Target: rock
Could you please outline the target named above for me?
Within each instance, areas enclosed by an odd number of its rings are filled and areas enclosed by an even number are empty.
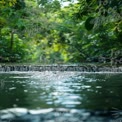
[[[45,113],[53,112],[53,109],[51,107],[50,109],[46,109],[38,110],[30,110],[29,113],[34,115],[35,114],[47,114]]]
[[[10,109],[2,110],[0,112],[0,117],[2,120],[7,119],[14,119],[15,117],[19,117],[25,115],[29,114],[28,113],[28,110],[24,108],[14,108]]]

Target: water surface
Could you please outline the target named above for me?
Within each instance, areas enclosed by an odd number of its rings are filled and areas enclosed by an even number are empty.
[[[4,73],[0,73],[0,109],[2,109],[14,107],[24,107],[32,109],[41,108],[70,108],[81,109],[100,110],[106,110],[114,108],[122,109],[122,74],[120,73],[92,73],[70,72],[58,72],[60,71],[52,72],[46,71],[44,72],[16,72]]]

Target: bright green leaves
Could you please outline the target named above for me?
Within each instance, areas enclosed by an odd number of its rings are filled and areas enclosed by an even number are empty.
[[[10,7],[14,6],[16,2],[16,0],[8,0],[10,1],[6,0],[1,0],[0,3],[1,8]]]
[[[86,19],[88,20],[85,21],[85,28],[89,31],[93,29],[94,25],[94,17],[90,17]]]
[[[9,34],[10,30],[10,29],[11,28],[5,27],[1,29],[1,34],[4,35],[4,36]]]

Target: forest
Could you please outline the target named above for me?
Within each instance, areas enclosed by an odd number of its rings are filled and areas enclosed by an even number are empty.
[[[21,63],[25,62],[34,63],[48,64],[61,63],[71,63],[94,62],[110,62],[112,61],[121,64],[122,60],[122,0],[0,0],[0,62],[16,62]]]

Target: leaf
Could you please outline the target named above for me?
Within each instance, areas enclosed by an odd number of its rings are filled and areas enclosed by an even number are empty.
[[[13,5],[10,1],[9,4],[10,7]]]
[[[94,21],[93,23],[94,19],[94,17],[90,17],[86,20],[85,24],[85,28],[89,31],[89,30],[93,29],[94,25]]]

